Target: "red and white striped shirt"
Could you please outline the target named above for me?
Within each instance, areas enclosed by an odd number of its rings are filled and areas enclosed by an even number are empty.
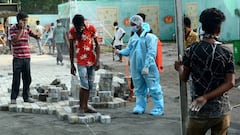
[[[14,42],[12,42],[13,53],[13,57],[18,58],[30,58],[30,53],[29,38],[29,34],[33,32],[31,30],[28,26],[28,28],[24,29],[24,31],[22,35],[20,37],[18,41]],[[19,29],[17,25],[13,26],[10,30],[10,33],[12,40],[15,35],[16,37],[18,33],[20,29]]]

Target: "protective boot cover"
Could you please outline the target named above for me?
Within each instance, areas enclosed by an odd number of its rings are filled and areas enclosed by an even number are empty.
[[[146,104],[146,95],[136,95],[136,105],[133,110],[133,113],[136,114],[143,114],[145,112]]]
[[[157,89],[153,89],[151,90],[150,88],[149,92],[152,98],[153,104],[154,104],[154,108],[150,111],[150,115],[157,116],[163,115],[164,113],[164,105],[163,94],[161,89],[161,85],[160,88],[156,90]]]

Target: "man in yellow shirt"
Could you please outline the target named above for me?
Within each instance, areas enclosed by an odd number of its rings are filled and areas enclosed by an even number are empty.
[[[192,43],[199,41],[199,37],[198,34],[191,29],[191,21],[188,17],[184,17],[184,23],[185,37],[184,44],[185,48],[189,47]]]
[[[0,44],[3,44],[4,47],[6,44],[5,35],[6,37],[5,33],[5,29],[3,24],[2,23],[1,21],[0,24]]]

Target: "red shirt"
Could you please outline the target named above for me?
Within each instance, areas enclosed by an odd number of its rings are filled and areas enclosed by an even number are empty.
[[[26,29],[24,29],[24,31],[22,35],[20,36],[19,40],[15,42],[11,42],[13,50],[13,57],[18,58],[30,58],[30,48],[28,40],[29,40],[29,34],[32,33],[32,32],[29,27]],[[16,37],[19,31],[19,29],[16,25],[12,27],[11,27],[10,31],[10,35],[13,40],[13,38],[15,35]]]
[[[75,40],[76,42],[76,52],[77,64],[84,66],[91,66],[95,63],[96,59],[96,55],[94,51],[93,52],[94,47],[93,43],[93,39],[96,35],[96,29],[93,25],[89,25],[89,27],[85,28],[82,35],[82,38],[77,38],[76,36],[76,32],[75,27],[70,28],[69,33],[69,38]]]

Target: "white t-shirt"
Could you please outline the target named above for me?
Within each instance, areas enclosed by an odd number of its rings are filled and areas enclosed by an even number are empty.
[[[36,28],[36,33],[38,36],[38,38],[39,36],[41,40],[43,33],[45,29],[43,26],[39,25],[37,25]]]
[[[54,26],[51,26],[49,29],[48,34],[47,32],[48,36],[48,37],[46,38],[51,39],[53,38],[53,32]]]
[[[120,37],[126,32],[120,27],[119,26],[117,31],[115,28],[114,35],[115,39],[114,42],[114,46],[123,45],[123,40],[122,39],[120,40],[119,41]]]

